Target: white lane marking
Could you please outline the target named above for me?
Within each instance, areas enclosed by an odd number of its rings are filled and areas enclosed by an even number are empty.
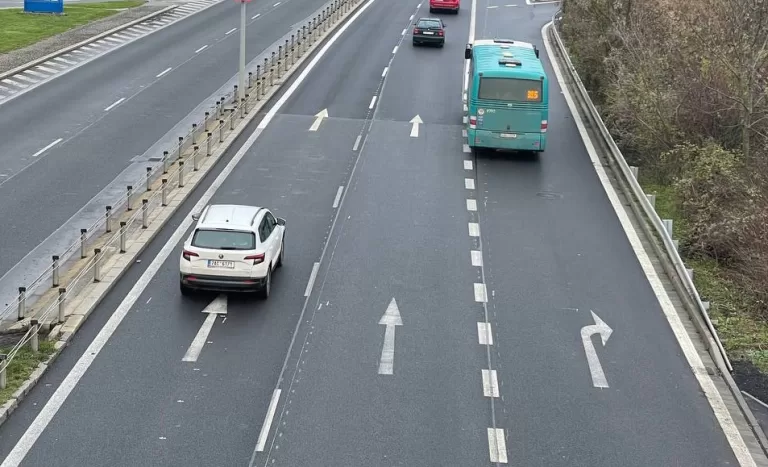
[[[41,65],[38,65],[36,68],[48,73],[54,74],[59,72],[59,70],[54,70],[56,69],[46,67]]]
[[[205,45],[201,47],[195,51],[195,53],[199,53],[204,50],[209,46],[207,45]]]
[[[492,328],[491,323],[481,322],[477,322],[478,336],[478,340],[480,345],[493,345]]]
[[[463,161],[465,171],[466,170],[473,170],[473,162],[470,160],[465,160],[466,161]]]
[[[112,109],[117,106],[124,101],[125,101],[125,98],[121,98],[103,110],[106,112],[110,111]]]
[[[47,78],[48,76],[42,73],[32,70],[25,70],[24,73],[27,73],[33,76],[35,76],[39,78]]]
[[[487,302],[487,297],[486,288],[485,284],[481,283],[474,283],[474,294],[476,302]]]
[[[417,10],[420,9],[422,4],[420,2],[417,6]]]
[[[468,43],[472,44],[474,42],[474,38],[476,25],[476,4],[477,0],[472,0],[471,4],[470,15],[470,22],[468,38]],[[462,92],[462,99],[465,92],[467,92],[469,79],[470,61],[469,59],[465,59],[464,70],[464,78]],[[467,122],[467,118],[466,114],[463,118],[463,123],[466,124]]]
[[[76,62],[62,58],[63,57],[56,57],[52,59],[58,61],[65,63],[69,65],[75,65],[76,63]]]
[[[403,322],[395,298],[393,297],[385,312],[379,321],[379,325],[386,325],[384,338],[378,371],[378,375],[393,375],[394,366],[395,344],[395,330],[396,326],[402,326]]]
[[[186,216],[155,258],[108,320],[44,406],[5,459],[0,467],[18,467],[77,385],[138,299],[179,243],[186,235],[193,223],[191,216]],[[209,203],[213,196],[263,132],[256,129],[202,196],[191,212],[199,212]],[[275,114],[296,89],[293,88],[283,95],[285,99],[276,103]]]
[[[353,151],[357,151],[360,143],[361,141],[361,135],[358,135],[356,139],[352,149]]]
[[[377,99],[377,96],[374,95],[371,100],[370,104],[369,105],[369,110],[373,108]]]
[[[274,4],[273,7],[276,7],[282,3],[280,2],[278,2]]]
[[[115,44],[121,44],[125,41],[124,40],[120,40],[113,37],[105,37],[104,39]]]
[[[497,428],[488,428],[487,430],[490,462],[495,463],[508,463],[506,445],[504,435],[504,430]]]
[[[467,138],[467,131],[466,129],[462,129],[462,137]]]
[[[6,91],[6,92],[10,91],[10,89],[6,87],[0,85],[0,91]]]
[[[477,211],[477,205],[476,200],[472,199],[467,199],[466,202],[466,206],[468,211]]]
[[[518,5],[514,4],[506,4],[505,7],[515,7]]]
[[[255,15],[250,19],[254,20],[261,16],[261,14],[259,13]]]
[[[17,79],[31,83],[37,83],[38,81],[39,80],[32,79],[21,74],[18,74],[14,75],[14,78]]]
[[[409,18],[409,21],[413,21],[415,15],[411,15]]]
[[[681,348],[692,371],[704,393],[737,459],[741,466],[752,466],[756,465],[721,396],[708,374],[700,357],[656,271],[614,189],[585,127],[579,112],[568,89],[560,67],[556,60],[551,60],[556,77],[600,181],[649,282],[664,314]],[[541,31],[548,57],[555,57],[546,29],[551,26],[553,22],[548,22]]]
[[[476,189],[475,188],[475,180],[471,178],[465,178],[465,189],[472,190]]]
[[[478,267],[482,266],[482,252],[477,250],[471,250],[471,262],[472,266],[474,266]]]
[[[402,37],[403,36],[406,34],[407,30],[407,28],[404,28],[401,33]]]
[[[383,79],[386,75],[388,71],[388,68],[390,67],[385,67],[381,75],[381,76]]]
[[[397,50],[398,50],[398,46],[395,46],[393,49],[392,54],[396,54]]]
[[[232,28],[232,29],[226,32],[225,35],[228,35],[236,31],[238,29],[236,28]]]
[[[274,419],[281,392],[281,389],[275,389],[272,396],[257,442],[256,451],[260,452],[264,450],[269,432]]]
[[[159,78],[163,76],[172,70],[172,67],[169,67],[157,75],[156,78]]]
[[[149,28],[141,25],[136,25],[132,28],[135,29],[145,34],[153,31],[153,28]]]
[[[309,278],[308,283],[305,290],[304,296],[307,297],[310,295],[320,266],[319,262],[315,262]]]
[[[77,49],[72,51],[73,54],[84,55],[90,55],[87,52],[79,49]]]
[[[63,138],[59,138],[38,151],[32,155],[32,158],[35,158],[39,156],[59,143],[63,140]]]
[[[368,0],[368,2],[362,7],[338,29],[335,35],[330,38],[323,47],[306,67],[284,94],[280,98],[276,103],[267,113],[257,127],[259,129],[264,129],[273,119],[277,112],[285,103],[288,99],[304,81],[312,70],[333,45],[349,27],[355,21],[359,18],[362,13],[370,7],[374,0]]]
[[[497,376],[497,370],[490,370],[484,369],[481,370],[482,376],[483,389],[483,393],[485,397],[499,397],[499,392]]]
[[[498,6],[487,6],[488,9],[493,9],[498,8]]]
[[[479,224],[475,223],[468,223],[468,225],[469,235],[473,237],[479,237]]]
[[[182,361],[187,362],[196,362],[203,348],[215,322],[218,316],[216,313],[208,313],[206,318],[184,356]]]
[[[335,198],[333,202],[333,206],[332,206],[335,210],[339,205],[340,200],[343,193],[344,187],[342,184],[338,189]]]
[[[125,41],[131,40],[135,38],[137,36],[133,36],[122,33],[114,33],[113,36],[124,40]]]
[[[468,144],[463,144],[463,152],[466,153],[470,153],[471,151],[471,150]]]

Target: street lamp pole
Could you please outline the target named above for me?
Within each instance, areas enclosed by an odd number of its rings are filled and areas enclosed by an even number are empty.
[[[245,98],[245,57],[246,35],[246,0],[240,0],[241,6],[240,12],[241,12],[240,42],[239,71],[238,102]]]

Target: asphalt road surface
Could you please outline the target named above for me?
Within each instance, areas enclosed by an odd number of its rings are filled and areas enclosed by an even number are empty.
[[[238,65],[239,25],[239,4],[224,2],[145,37],[72,71],[28,93],[0,105],[0,126],[3,130],[0,152],[0,217],[7,219],[0,227],[0,308],[14,300],[19,286],[29,284],[50,265],[52,255],[60,254],[79,239],[79,229],[91,226],[104,215],[105,206],[114,204],[145,172],[148,158],[162,156],[163,150],[171,150],[179,136],[185,135],[219,97],[232,90]],[[267,49],[276,50],[273,44],[324,4],[325,0],[278,0],[248,5],[247,60],[252,60]],[[50,149],[39,152],[56,141]],[[113,107],[122,98],[126,99]]]
[[[213,197],[212,202],[266,205],[288,221],[285,266],[276,273],[269,301],[230,296],[226,315],[216,319],[195,362],[181,361],[207,317],[203,312],[217,294],[182,299],[178,291],[178,243],[153,277],[138,277],[193,206],[189,201],[126,279],[103,304],[59,362],[0,431],[0,454],[6,456],[98,329],[136,282],[143,288],[121,324],[53,418],[27,454],[22,465],[238,465],[331,466],[390,465],[467,466],[496,462],[528,466],[736,466],[736,459],[684,357],[597,178],[546,58],[539,31],[553,9],[477,3],[476,38],[510,36],[538,44],[550,75],[549,149],[539,159],[468,154],[463,149],[461,96],[464,47],[470,25],[469,4],[456,16],[446,15],[448,39],[444,48],[412,48],[408,33],[413,19],[430,14],[417,0],[378,0],[350,27],[276,115]],[[581,328],[594,323],[591,310],[614,330],[606,346],[597,348],[610,388],[593,388],[580,336]],[[492,345],[485,346],[477,324],[488,321],[492,327]],[[505,446],[498,454],[488,437],[501,429]],[[330,114],[315,131],[308,131],[323,108]],[[411,121],[417,114],[424,121],[414,136]],[[482,235],[473,237],[469,223],[476,223]],[[465,202],[476,198],[477,210]],[[480,262],[470,251],[482,251]]]

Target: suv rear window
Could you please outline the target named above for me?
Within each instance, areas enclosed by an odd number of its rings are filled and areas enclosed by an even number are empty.
[[[239,250],[251,250],[255,249],[255,236],[252,232],[228,230],[214,230],[198,229],[194,235],[191,243],[193,247],[212,249]]]
[[[440,22],[432,20],[420,20],[417,25],[418,28],[428,29],[429,28],[439,29],[442,27],[441,26]]]

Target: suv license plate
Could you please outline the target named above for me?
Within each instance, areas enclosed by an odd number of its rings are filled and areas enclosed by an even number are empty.
[[[211,268],[219,268],[234,269],[235,265],[234,266],[234,261],[208,260],[208,267]]]
[[[510,133],[501,133],[501,137],[504,138],[516,138],[517,136],[516,134]]]

